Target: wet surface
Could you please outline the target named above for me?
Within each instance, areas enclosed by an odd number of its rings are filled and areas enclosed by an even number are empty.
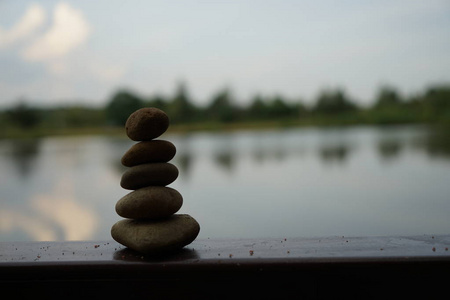
[[[123,246],[114,241],[92,242],[0,242],[0,263],[13,262],[92,262],[96,261],[115,262],[159,262],[172,263],[218,261],[222,262],[241,259],[259,261],[266,259],[273,259],[342,258],[372,258],[395,257],[437,257],[441,256],[450,257],[450,235],[433,236],[429,235],[419,236],[391,237],[352,237],[304,238],[238,239],[199,239],[179,251],[158,256],[151,256],[139,253]]]
[[[59,299],[73,298],[78,299],[88,296],[92,298],[146,298],[150,295],[158,299],[235,299],[239,298],[258,299],[290,299],[294,295],[303,298],[332,299],[339,295],[354,299],[378,299],[390,296],[402,299],[423,294],[424,298],[438,298],[446,292],[450,265],[450,235],[435,236],[423,235],[419,236],[373,237],[353,237],[339,236],[323,238],[223,239],[199,239],[177,252],[159,256],[148,256],[126,248],[112,241],[100,242],[42,242],[0,243],[0,287],[2,291],[26,299],[39,294],[52,296]]]

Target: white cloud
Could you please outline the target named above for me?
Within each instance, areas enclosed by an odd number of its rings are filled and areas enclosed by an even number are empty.
[[[68,54],[74,49],[83,44],[87,39],[90,33],[90,25],[83,16],[82,12],[70,6],[69,4],[61,2],[57,4],[53,12],[53,23],[49,29],[41,36],[37,37],[22,53],[24,58],[30,61],[45,61],[50,62],[51,69],[58,65],[60,65],[54,69],[57,71],[61,69],[61,62],[54,62]]]
[[[0,27],[0,48],[5,48],[9,46],[13,45],[19,41],[24,39],[32,35],[45,22],[46,16],[44,9],[40,5],[36,4],[31,4],[23,16],[10,30],[6,30]]]
[[[57,239],[57,234],[52,226],[47,222],[41,218],[35,217],[25,214],[21,212],[17,212],[13,210],[3,210],[3,208],[0,212],[0,231],[3,233],[7,233],[12,231],[18,229],[28,234],[32,238],[37,241],[52,241]]]
[[[64,178],[62,178],[56,185],[54,190],[49,194],[37,195],[32,198],[31,205],[34,209],[47,219],[53,221],[62,228],[65,240],[83,240],[92,238],[92,236],[96,229],[98,224],[98,219],[94,212],[87,207],[82,206],[79,201],[73,197],[73,187],[71,182]]]
[[[39,241],[53,241],[61,238],[64,240],[84,240],[91,239],[98,226],[98,217],[90,207],[83,206],[74,196],[73,183],[66,178],[62,178],[56,184],[54,189],[48,193],[34,195],[30,200],[31,213],[7,209],[0,210],[0,233],[7,233],[16,230],[20,230],[26,233],[33,239]],[[59,232],[62,232],[63,236],[59,238]]]

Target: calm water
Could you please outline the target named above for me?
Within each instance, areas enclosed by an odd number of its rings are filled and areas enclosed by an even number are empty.
[[[184,198],[184,204],[179,213],[189,213],[201,223],[200,238],[310,237],[339,235],[352,236],[385,235],[450,234],[450,134],[421,127],[408,126],[381,128],[368,127],[313,129],[295,129],[271,131],[245,131],[233,133],[198,133],[186,135],[165,135],[161,138],[171,140],[177,147],[177,154],[172,162],[180,168],[180,177],[170,186],[180,191]],[[115,202],[128,192],[119,186],[120,178],[125,169],[120,164],[121,155],[134,143],[125,138],[94,136],[80,137],[55,137],[36,140],[0,140],[0,241],[69,240],[110,240],[110,226],[119,219],[114,210]]]

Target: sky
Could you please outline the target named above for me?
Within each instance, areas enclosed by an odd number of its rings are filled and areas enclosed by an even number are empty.
[[[378,89],[385,84],[396,87],[402,95],[411,95],[422,91],[430,85],[450,83],[450,0],[402,0],[302,1],[298,0],[220,1],[153,1],[82,0],[74,1],[0,1],[0,107],[9,107],[21,99],[33,105],[89,104],[104,105],[120,88],[126,88],[144,97],[160,94],[171,96],[180,82],[184,82],[194,102],[200,105],[208,103],[212,95],[224,88],[230,88],[237,102],[245,104],[256,94],[271,96],[280,94],[293,101],[313,102],[322,89],[343,88],[350,97],[362,105],[372,103]]]

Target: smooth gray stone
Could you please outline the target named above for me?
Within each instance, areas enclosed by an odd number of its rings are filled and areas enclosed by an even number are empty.
[[[122,156],[121,163],[125,166],[130,167],[138,165],[147,163],[162,162],[168,162],[175,156],[176,150],[175,146],[171,142],[163,140],[154,140],[150,141],[143,141],[135,144]]]
[[[122,176],[120,184],[122,188],[132,190],[136,190],[143,187],[152,186],[165,186],[175,181],[178,176],[179,172],[176,166],[170,163],[149,163],[135,166],[128,169]]]
[[[138,219],[146,218],[151,219],[155,219],[169,217],[178,211],[181,207],[183,203],[182,195],[176,190],[170,187],[152,186],[150,187],[145,187],[132,192],[124,196],[117,202],[115,207],[117,214],[125,218]]]
[[[125,126],[127,136],[131,139],[135,141],[140,141],[151,140],[161,135],[168,129],[169,123],[169,119],[166,113],[159,109],[152,107],[147,108],[142,108],[132,113],[127,120]]]
[[[198,235],[200,228],[198,223],[192,216],[185,214],[176,214],[166,219],[158,220],[141,220],[127,219],[121,220],[114,224],[111,229],[112,238],[119,243],[125,246],[142,253],[151,254],[161,254],[179,249],[191,243]]]

